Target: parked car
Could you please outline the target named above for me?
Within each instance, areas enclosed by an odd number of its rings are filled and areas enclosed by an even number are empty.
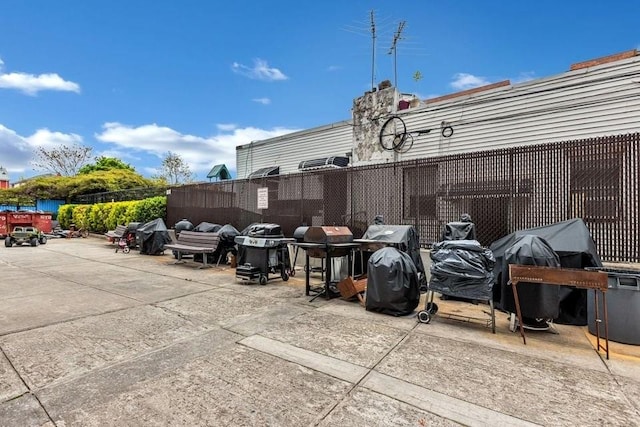
[[[15,226],[13,230],[5,239],[5,247],[11,247],[15,244],[16,245],[21,245],[28,242],[31,246],[36,246],[39,244],[46,244],[47,239],[46,236],[35,227],[31,226]]]

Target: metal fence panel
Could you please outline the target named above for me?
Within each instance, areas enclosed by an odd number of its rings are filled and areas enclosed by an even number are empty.
[[[618,136],[504,149],[332,170],[321,170],[280,176],[192,185],[172,189],[168,199],[167,219],[169,226],[185,217],[195,223],[203,221],[230,223],[240,230],[253,222],[272,222],[280,224],[287,236],[299,225],[345,225],[350,227],[356,237],[360,237],[376,215],[382,215],[387,224],[408,224],[417,227],[423,247],[438,241],[444,224],[459,219],[461,214],[469,213],[475,223],[480,244],[487,245],[512,231],[545,225],[576,217],[584,218],[604,261],[640,262],[639,245],[640,133]],[[257,195],[260,188],[268,192],[268,209],[258,209]]]

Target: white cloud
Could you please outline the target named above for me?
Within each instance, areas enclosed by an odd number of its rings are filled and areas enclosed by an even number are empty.
[[[16,89],[28,95],[35,96],[38,92],[47,90],[56,91],[64,91],[80,93],[80,85],[74,82],[65,80],[56,73],[49,73],[37,75],[20,72],[2,73],[4,66],[4,62],[0,58],[0,88],[9,89]]]
[[[271,104],[271,99],[264,97],[262,98],[256,98],[252,99],[252,101],[263,105],[267,105]]]
[[[80,135],[74,134],[66,134],[59,132],[53,132],[45,128],[37,131],[32,135],[26,138],[27,142],[34,147],[42,147],[51,148],[58,147],[61,145],[65,145],[82,144],[83,139]]]
[[[517,84],[517,83],[521,83],[532,80],[536,78],[535,72],[533,71],[527,71],[525,72],[520,72],[518,76],[516,77],[511,79],[512,83]]]
[[[253,68],[236,62],[231,65],[232,70],[236,73],[252,79],[270,81],[286,80],[289,78],[277,68],[269,67],[267,61],[260,59],[255,59]]]
[[[461,90],[471,89],[474,88],[490,84],[491,82],[484,77],[476,76],[466,73],[457,73],[453,76],[453,80],[450,84],[454,89]]]
[[[193,172],[205,172],[210,170],[213,165],[223,163],[230,169],[235,169],[235,147],[256,140],[263,140],[296,131],[298,129],[274,128],[269,130],[250,127],[242,128],[236,128],[229,132],[207,137],[183,134],[170,128],[152,124],[135,127],[117,123],[104,123],[102,133],[94,135],[99,141],[116,145],[118,149],[124,149],[152,154],[159,158],[163,158],[168,151],[178,154],[187,162]]]
[[[338,65],[330,65],[327,69],[327,71],[332,72],[337,71],[341,69],[342,69],[342,67]]]
[[[221,131],[227,132],[235,130],[237,127],[238,126],[234,123],[221,123],[216,125],[217,129]]]
[[[2,147],[2,153],[0,157],[0,166],[4,166],[10,173],[17,174],[23,174],[29,171],[33,170],[31,163],[34,153],[34,149],[38,147],[44,147],[49,148],[58,147],[62,144],[67,144],[82,143],[82,137],[75,134],[66,134],[59,132],[52,132],[47,129],[40,129],[30,136],[22,136],[13,130],[6,127],[0,124],[0,147]]]

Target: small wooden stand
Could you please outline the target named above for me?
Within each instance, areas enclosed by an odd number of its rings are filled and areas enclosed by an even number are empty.
[[[367,285],[367,278],[364,278],[355,280],[350,276],[338,283],[337,287],[342,297],[343,298],[348,300],[355,296],[359,299],[360,305],[364,306],[365,302],[363,294],[366,289]]]
[[[608,278],[607,274],[602,272],[573,269],[517,265],[509,265],[509,280],[512,286],[521,336],[525,345],[526,341],[523,325],[519,299],[517,291],[517,284],[521,282],[526,283],[533,283],[566,286],[571,286],[577,288],[594,290],[595,314],[595,321],[597,341],[597,351],[605,350],[607,359],[609,359],[608,318],[606,299],[606,292],[608,289]],[[603,308],[603,314],[604,320],[600,318],[598,299],[598,294],[602,294]],[[600,324],[604,322],[604,332],[603,337],[607,345],[602,346],[600,342]]]

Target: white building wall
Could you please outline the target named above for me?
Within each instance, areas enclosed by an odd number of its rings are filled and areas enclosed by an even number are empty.
[[[629,133],[640,130],[640,56],[630,59],[565,73],[560,75],[528,82],[432,103],[420,108],[403,111],[400,115],[405,121],[408,131],[433,129],[428,135],[414,135],[414,145],[408,152],[399,155],[399,160],[403,160],[494,149]],[[454,130],[453,136],[446,138],[441,135],[441,122],[447,122]]]
[[[351,121],[343,121],[313,129],[297,132],[266,140],[254,142],[236,147],[236,159],[237,177],[241,179],[245,178],[254,171],[264,167],[273,166],[280,166],[280,174],[298,172],[298,166],[301,161],[317,159],[332,156],[344,156],[351,150],[352,130]]]
[[[414,134],[414,143],[411,149],[394,157],[398,161],[553,142],[622,134],[640,131],[640,56],[569,72],[554,76],[444,100],[397,112],[405,122],[408,132],[431,129],[430,133],[423,135]],[[296,172],[300,161],[338,155],[343,156],[354,149],[353,125],[350,120],[239,146],[236,152],[238,178],[244,178],[254,171],[266,166],[279,165],[281,174]],[[451,137],[443,137],[440,130],[444,121],[455,130]],[[355,165],[373,162],[360,162]]]

